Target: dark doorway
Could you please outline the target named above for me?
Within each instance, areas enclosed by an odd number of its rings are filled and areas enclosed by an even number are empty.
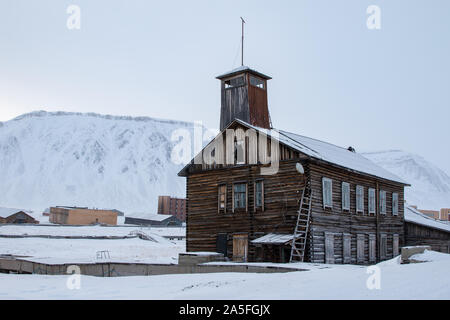
[[[217,236],[216,250],[218,253],[222,253],[226,258],[227,256],[227,246],[228,234],[226,233],[219,233]]]

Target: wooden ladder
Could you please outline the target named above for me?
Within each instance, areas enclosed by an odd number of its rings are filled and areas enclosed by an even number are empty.
[[[302,195],[298,212],[298,216],[293,238],[292,243],[291,249],[290,262],[304,262],[304,259],[306,247],[306,242],[309,228],[312,196],[311,190],[307,187],[302,190]]]

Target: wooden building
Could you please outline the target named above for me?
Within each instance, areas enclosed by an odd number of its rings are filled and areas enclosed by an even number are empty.
[[[407,246],[423,245],[427,245],[431,246],[432,250],[450,254],[450,223],[437,220],[425,214],[413,206],[407,206],[405,210],[405,242]]]
[[[179,198],[167,196],[158,196],[158,214],[167,215],[173,215],[179,220],[184,222],[186,218],[186,198]]]
[[[219,77],[222,91],[221,122],[221,132],[187,165],[180,171],[179,176],[186,177],[187,211],[187,252],[204,251],[219,252],[236,261],[271,261],[275,262],[306,261],[321,263],[341,263],[368,264],[391,258],[399,253],[399,249],[404,243],[404,187],[408,184],[391,173],[379,167],[350,148],[343,148],[318,140],[279,130],[271,129],[267,98],[267,81],[271,78],[246,67],[242,67]]]
[[[66,225],[92,225],[96,224],[117,225],[117,217],[118,213],[116,211],[112,210],[90,209],[86,207],[67,207],[59,206],[57,207],[51,207],[49,221],[50,223]]]
[[[178,226],[178,227],[182,226],[182,221],[177,218],[177,217],[173,215],[169,215],[155,214],[152,215],[137,213],[125,217],[125,224],[141,225],[145,226],[166,227]]]
[[[19,209],[9,208],[0,208],[0,224],[38,224],[39,222],[23,210]]]

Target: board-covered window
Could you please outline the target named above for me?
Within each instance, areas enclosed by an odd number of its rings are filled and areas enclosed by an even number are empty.
[[[371,188],[369,188],[368,191],[368,200],[369,200],[368,204],[368,208],[369,214],[373,214],[375,213],[376,205],[375,193],[375,189]]]
[[[323,198],[323,204],[324,208],[332,208],[333,203],[332,202],[332,180],[324,177],[325,178],[322,178]]]
[[[380,256],[381,260],[385,260],[387,257],[387,235],[385,234],[381,234],[380,237]]]
[[[380,190],[380,213],[382,214],[386,214],[386,191],[382,190]]]
[[[257,77],[251,76],[250,77],[250,84],[253,86],[257,87],[261,89],[265,89],[265,81]]]
[[[398,197],[398,193],[393,193],[392,196],[392,214],[394,215],[398,215],[399,206]]]
[[[247,184],[245,183],[237,183],[233,185],[233,210],[238,209],[246,209],[247,205]]]
[[[357,187],[356,185],[356,212],[359,213],[364,213],[364,190],[363,186],[358,185]]]
[[[350,184],[346,182],[343,182],[342,185],[342,209],[348,211],[350,210]]]
[[[226,184],[221,184],[223,185],[219,185],[218,190],[218,207],[219,211],[226,211],[226,191],[227,187]]]
[[[255,200],[254,198],[255,204],[255,208],[262,209],[263,211],[264,207],[264,184],[263,180],[259,180],[255,182]]]

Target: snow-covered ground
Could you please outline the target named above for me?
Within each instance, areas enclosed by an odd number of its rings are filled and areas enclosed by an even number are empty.
[[[186,228],[182,227],[171,227],[163,228],[151,227],[129,226],[106,227],[102,226],[63,226],[55,225],[51,226],[41,225],[0,225],[0,235],[8,235],[49,236],[95,236],[99,237],[106,236],[126,236],[135,231],[140,231],[151,234],[155,234],[161,236],[185,236],[186,232]]]
[[[185,236],[185,228],[155,228],[131,226],[106,227],[98,226],[60,226],[2,225],[0,229],[0,235],[41,236],[57,236],[90,237],[127,236],[132,235],[136,232],[143,233],[155,241],[143,240],[138,238],[122,239],[58,239],[29,237],[25,238],[0,238],[0,255],[8,255],[25,256],[30,260],[51,263],[88,263],[97,261],[97,251],[109,251],[109,261],[120,262],[161,263],[177,263],[179,253],[185,251],[185,241],[173,241],[163,237],[168,236]]]
[[[168,275],[141,277],[128,277],[106,278],[81,276],[80,289],[69,290],[67,286],[68,276],[18,275],[10,275],[0,274],[0,299],[226,299],[369,299],[450,299],[450,279],[447,275],[450,267],[450,255],[434,252],[426,252],[413,258],[428,261],[423,263],[403,265],[398,264],[398,258],[378,264],[380,279],[380,288],[370,290],[366,285],[368,278],[374,274],[367,274],[367,267],[348,265],[323,265],[303,263],[302,265],[311,271],[266,274],[240,273],[192,274]]]
[[[31,238],[0,238],[0,254],[7,254],[21,256],[26,256],[28,260],[50,263],[82,263],[99,262],[96,257],[98,251],[108,251],[110,258],[106,261],[120,262],[159,263],[177,263],[178,259],[178,253],[185,251],[185,241],[171,241],[158,237],[158,242],[143,240],[138,238],[113,240],[59,239]]]

